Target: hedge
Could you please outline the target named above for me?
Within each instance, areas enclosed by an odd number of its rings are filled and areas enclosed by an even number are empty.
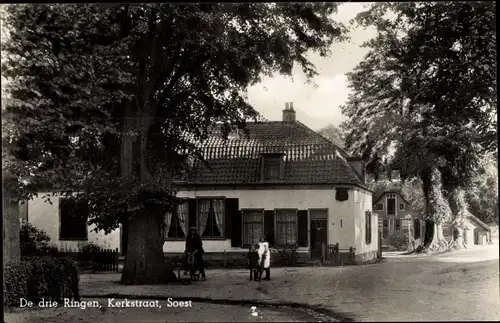
[[[46,257],[35,257],[31,259],[22,261],[18,264],[6,266],[4,274],[4,280],[5,306],[10,307],[19,306],[21,297],[33,302],[39,301],[40,299],[61,301],[64,298],[79,300],[79,275],[78,268],[75,262],[69,259],[64,258]]]

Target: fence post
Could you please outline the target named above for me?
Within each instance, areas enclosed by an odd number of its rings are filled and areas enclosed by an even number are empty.
[[[325,261],[325,245],[323,242],[322,246],[321,255],[321,265],[323,265]]]
[[[114,253],[115,259],[114,259],[115,261],[115,271],[118,272],[119,259],[118,252],[118,248],[115,248],[115,255]]]
[[[349,249],[349,253],[351,264],[354,264],[355,255],[354,248],[351,246]]]
[[[335,245],[334,252],[334,265],[338,265],[339,263],[339,244],[338,241]]]
[[[378,258],[381,258],[382,256],[382,233],[380,230],[378,233]]]
[[[226,251],[224,248],[224,253],[223,258],[224,256],[223,260],[223,264],[225,269],[227,268],[227,256]]]

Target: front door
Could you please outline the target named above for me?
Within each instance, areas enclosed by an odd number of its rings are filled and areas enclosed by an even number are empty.
[[[327,210],[311,210],[310,213],[311,218],[310,223],[310,237],[311,259],[317,260],[321,260],[322,246],[323,244],[327,244]]]
[[[396,202],[395,198],[387,198],[387,214],[390,215],[395,215],[396,213],[396,207],[395,209]]]

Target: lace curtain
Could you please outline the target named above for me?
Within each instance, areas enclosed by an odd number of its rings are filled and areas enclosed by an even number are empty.
[[[297,215],[295,211],[278,211],[276,215],[276,234],[277,232],[276,243],[279,245],[295,245],[297,241]]]
[[[206,227],[208,218],[210,211],[210,207],[211,201],[209,200],[199,200],[199,217],[198,230],[201,236],[204,232]]]
[[[179,226],[181,227],[182,231],[186,237],[188,230],[188,206],[187,202],[185,202],[179,205],[178,206],[178,214]]]
[[[167,238],[169,232],[172,219],[172,214],[171,212],[167,212],[165,216],[164,221],[163,232],[164,238]]]
[[[247,211],[243,213],[243,241],[244,245],[252,245],[258,243],[260,238],[264,236],[263,223],[263,216],[262,212],[258,211]]]
[[[221,235],[223,235],[224,229],[224,225],[223,227],[224,221],[224,200],[214,200],[213,203],[213,208],[216,224]]]

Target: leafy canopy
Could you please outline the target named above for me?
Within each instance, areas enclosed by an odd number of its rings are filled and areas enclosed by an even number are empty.
[[[429,185],[433,166],[437,166],[442,173],[445,186],[466,186],[470,181],[483,153],[496,149],[496,49],[494,20],[495,6],[494,2],[434,2],[412,3],[377,3],[356,17],[356,22],[363,26],[373,26],[377,28],[377,36],[364,44],[371,49],[366,57],[348,77],[353,93],[341,111],[350,118],[344,126],[349,130],[346,135],[346,145],[352,152],[363,155],[368,164],[378,163],[382,156],[392,156],[392,167],[399,169],[403,178],[424,176]]]
[[[3,48],[9,56],[3,66],[5,75],[11,79],[9,90],[12,100],[5,114],[15,126],[10,137],[15,141],[8,153],[21,168],[8,167],[12,177],[29,179],[28,185],[20,185],[26,197],[48,187],[69,196],[74,191],[80,191],[80,198],[88,200],[91,207],[91,221],[96,223],[98,229],[111,230],[117,226],[124,214],[154,206],[161,211],[171,208],[175,203],[175,174],[185,167],[185,154],[201,159],[198,143],[205,139],[211,126],[218,122],[223,123],[226,135],[230,126],[258,118],[259,114],[246,100],[246,87],[260,81],[261,75],[277,73],[288,75],[298,65],[309,78],[317,74],[307,55],[312,50],[326,57],[333,42],[344,39],[345,27],[331,19],[338,5],[334,3],[226,3],[222,4],[65,4],[61,5],[39,4],[8,6],[4,21],[10,32],[10,38]]]

